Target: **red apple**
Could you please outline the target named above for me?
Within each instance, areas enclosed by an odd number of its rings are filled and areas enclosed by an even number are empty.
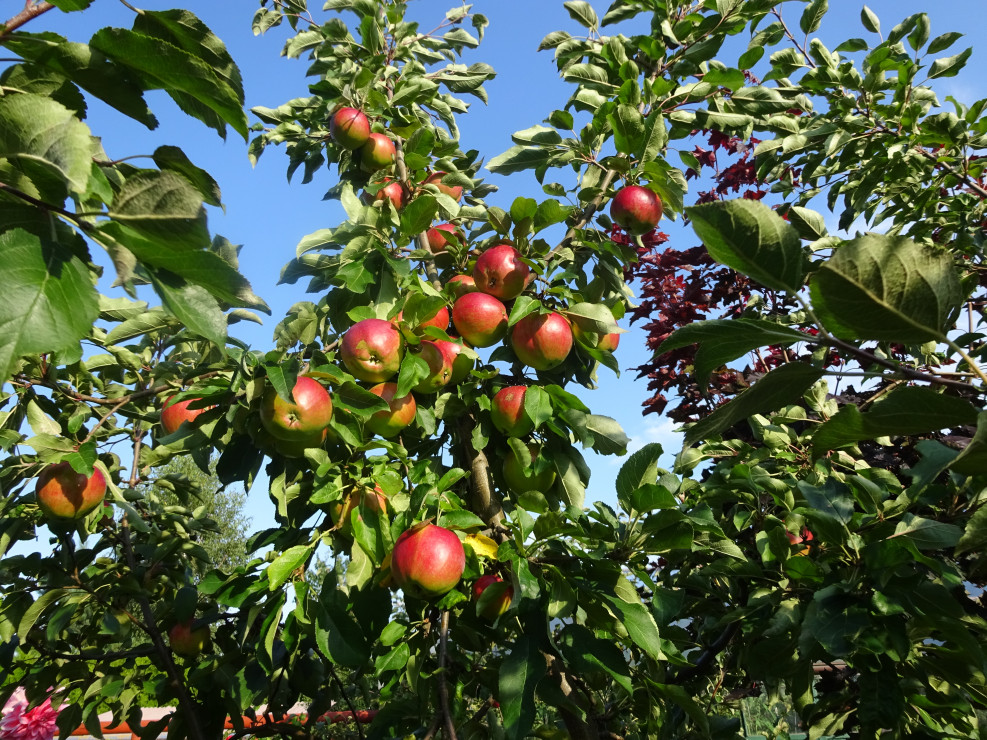
[[[346,331],[341,344],[340,355],[348,371],[361,380],[374,383],[387,381],[398,372],[403,355],[403,337],[391,322],[381,319],[366,319],[356,323]]]
[[[449,308],[445,306],[441,306],[432,316],[420,321],[418,325],[421,328],[430,327],[434,327],[444,331],[449,328],[450,316]],[[400,311],[395,319],[398,322],[403,320],[403,311]]]
[[[441,171],[430,175],[425,179],[424,184],[432,184],[436,186],[439,191],[451,197],[458,202],[462,199],[463,190],[462,186],[452,186],[442,183],[442,178],[448,173]]]
[[[367,420],[365,426],[372,433],[385,438],[390,438],[395,436],[415,420],[417,405],[414,398],[410,393],[400,398],[395,398],[397,383],[379,383],[368,390],[388,403],[388,410],[377,412]]]
[[[67,461],[47,466],[38,477],[35,492],[38,506],[47,519],[81,519],[100,505],[103,501],[106,489],[106,481],[101,471],[95,468],[91,476],[76,473]]]
[[[202,399],[196,398],[191,398],[183,401],[173,402],[174,396],[172,396],[163,405],[160,417],[161,424],[167,434],[174,434],[184,422],[191,424],[193,420],[208,409],[207,407],[192,409],[188,406]]]
[[[452,367],[452,372],[449,380],[449,384],[456,385],[462,382],[468,377],[475,364],[474,360],[464,352],[464,347],[456,342],[441,340],[435,340],[435,344],[439,347]]]
[[[620,339],[620,334],[616,332],[605,334],[599,334],[590,330],[586,330],[580,327],[579,318],[574,318],[571,327],[574,339],[602,351],[614,352],[618,347]]]
[[[435,341],[426,340],[421,342],[417,355],[422,358],[429,366],[429,375],[420,381],[414,388],[417,393],[435,393],[448,384],[452,377],[453,367],[452,361],[454,358],[442,350]]]
[[[561,314],[553,312],[548,314],[530,314],[517,322],[513,328],[511,336],[511,344],[515,354],[523,364],[541,371],[552,369],[562,363],[571,351],[573,340],[572,330],[568,322]]]
[[[448,247],[457,244],[456,240],[450,240],[446,234],[455,234],[460,244],[465,243],[465,237],[462,232],[454,225],[450,223],[441,223],[429,228],[426,232],[426,237],[429,248],[433,253],[441,252],[447,249]]]
[[[549,490],[556,480],[556,472],[550,468],[540,473],[527,474],[517,457],[512,450],[507,456],[503,464],[503,476],[508,487],[514,494],[519,495],[527,491],[534,490],[544,493]],[[528,447],[533,463],[538,456],[540,449],[538,445],[529,444]]]
[[[383,133],[370,133],[367,141],[359,150],[361,164],[367,171],[374,171],[389,167],[394,163],[396,156],[396,148],[393,142]]]
[[[534,428],[533,422],[524,410],[524,401],[527,388],[523,386],[512,386],[501,389],[492,399],[490,412],[493,423],[501,432],[510,437],[523,437],[531,433]]]
[[[355,150],[360,148],[368,141],[370,134],[370,124],[366,115],[359,110],[351,107],[342,107],[331,116],[329,124],[330,136],[335,143],[348,150]]]
[[[526,287],[530,272],[529,267],[521,259],[521,254],[510,244],[500,244],[486,250],[479,256],[473,271],[473,277],[478,290],[506,301],[516,298]]]
[[[459,335],[473,346],[480,347],[489,347],[503,339],[508,330],[508,316],[505,305],[496,298],[486,293],[474,292],[459,297],[454,303],[452,315],[453,322]]]
[[[397,540],[391,555],[391,575],[396,585],[410,596],[423,599],[434,599],[446,593],[457,585],[465,568],[465,552],[459,537],[452,531],[430,523],[415,526],[401,534]]]
[[[291,392],[292,402],[282,399],[272,387],[268,389],[262,402],[260,413],[261,424],[269,434],[278,439],[289,442],[308,442],[328,426],[333,412],[333,406],[329,392],[318,381],[306,376],[299,376]]]
[[[407,195],[404,186],[399,182],[388,178],[384,180],[384,186],[378,190],[376,194],[371,197],[368,193],[366,200],[370,204],[382,204],[386,200],[390,200],[396,210],[401,211],[407,204]]]
[[[480,577],[474,583],[472,592],[478,616],[493,621],[506,612],[510,607],[513,597],[513,586],[504,583],[501,577],[495,574],[488,574]],[[480,599],[489,588],[493,589],[486,598]],[[494,584],[503,584],[499,586]]]
[[[457,299],[468,293],[476,292],[478,289],[472,276],[459,274],[451,278],[446,284],[446,288],[453,298]]]
[[[663,211],[662,201],[651,189],[641,186],[633,185],[624,187],[616,193],[611,204],[610,212],[612,219],[630,235],[640,235],[648,232],[655,228],[659,222]]]
[[[193,620],[188,620],[172,627],[168,632],[169,642],[174,653],[187,657],[195,657],[201,654],[209,643],[210,633],[208,626],[202,626],[196,629],[192,628]]]

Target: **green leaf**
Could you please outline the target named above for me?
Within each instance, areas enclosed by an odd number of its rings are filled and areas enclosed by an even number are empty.
[[[598,17],[590,3],[583,0],[570,0],[562,4],[572,19],[581,25],[588,29],[594,29],[598,27],[599,23]]]
[[[414,236],[428,229],[436,215],[438,206],[435,196],[428,194],[423,194],[413,199],[403,210],[400,217],[402,233],[408,236]]]
[[[530,386],[525,390],[524,403],[524,411],[533,422],[536,430],[553,417],[553,412],[550,395],[539,386]]]
[[[834,334],[845,339],[864,339],[922,343],[941,340],[947,327],[951,326],[964,297],[953,260],[947,253],[934,251],[905,238],[870,234],[858,238],[837,249],[833,256],[819,267],[810,286],[813,306],[825,326]]]
[[[794,402],[823,375],[823,370],[798,362],[793,362],[781,366],[769,372],[754,385],[689,428],[685,435],[685,445],[719,434],[745,419],[755,414],[773,411]]]
[[[645,122],[643,117],[636,107],[622,104],[618,106],[614,113],[607,116],[607,120],[614,132],[614,143],[618,152],[633,155],[644,147]]]
[[[186,178],[194,187],[202,197],[203,201],[208,204],[217,207],[221,207],[221,193],[218,183],[204,170],[194,165],[180,148],[173,146],[161,146],[156,149],[153,156],[154,163],[161,169],[175,172]]]
[[[227,321],[214,297],[202,287],[188,284],[173,274],[149,271],[155,288],[166,308],[170,311],[192,332],[212,342],[220,349],[225,349],[227,326]]]
[[[803,239],[816,240],[820,239],[827,235],[828,231],[825,225],[825,220],[822,214],[812,210],[798,206],[792,206],[788,212],[789,222],[795,227],[799,234]]]
[[[970,552],[982,553],[987,547],[987,507],[981,507],[972,515],[965,526],[963,534],[957,544],[956,551],[957,556]]]
[[[640,487],[649,484],[656,484],[658,477],[658,470],[657,461],[663,453],[663,447],[657,443],[650,443],[631,454],[621,467],[616,479],[615,486],[618,500],[626,512],[630,510],[630,496]]]
[[[640,602],[630,602],[605,593],[601,595],[622,623],[632,641],[654,659],[663,661],[664,657],[661,647],[661,641],[657,625],[651,612]]]
[[[798,481],[798,489],[805,498],[808,505],[813,509],[840,524],[845,525],[851,521],[854,509],[853,499],[847,486],[829,477],[822,486],[814,486],[805,481]]]
[[[964,533],[962,529],[958,526],[920,517],[910,513],[906,513],[896,527],[895,531],[891,538],[903,537],[911,542],[920,550],[933,550],[957,546]]]
[[[551,456],[551,461],[557,472],[559,483],[564,494],[567,505],[578,508],[583,508],[585,501],[586,482],[590,479],[590,471],[581,454],[575,449],[570,447],[561,452]]]
[[[966,475],[973,475],[987,473],[987,411],[983,411],[978,414],[976,430],[973,437],[967,446],[950,464],[950,468],[959,473]]]
[[[109,217],[121,222],[152,240],[167,240],[172,249],[197,249],[207,247],[211,241],[206,224],[206,216],[201,195],[185,177],[170,171],[140,171],[126,179],[109,210]]]
[[[225,137],[225,122],[248,140],[248,123],[243,107],[243,94],[221,76],[223,72],[184,50],[162,40],[140,33],[117,28],[103,28],[91,38],[91,46],[121,64],[131,67],[140,74],[147,88],[165,89],[186,113],[201,120]],[[215,118],[205,111],[216,113]]]
[[[267,572],[269,590],[274,591],[281,587],[291,577],[292,573],[304,565],[312,553],[312,547],[308,545],[298,545],[290,548],[279,555],[268,567]]]
[[[769,345],[785,346],[799,342],[811,341],[811,337],[794,329],[761,319],[699,320],[676,331],[658,347],[657,356],[678,348],[695,344],[699,345],[695,360],[695,377],[701,384],[707,381],[712,372],[726,363],[736,359],[757,348]]]
[[[943,51],[948,48],[965,34],[957,32],[948,32],[933,39],[929,44],[926,53],[933,54]]]
[[[630,441],[620,425],[616,420],[610,417],[596,414],[589,414],[584,418],[585,428],[592,434],[593,440],[591,447],[597,452],[606,455],[620,455],[625,454],[627,445]]]
[[[31,94],[17,94],[0,97],[0,157],[6,158],[32,180],[38,180],[39,188],[44,183],[58,183],[62,198],[66,192],[83,193],[87,189],[94,151],[89,128],[75,117],[73,112],[51,99]]]
[[[863,413],[854,405],[845,406],[816,429],[812,438],[814,454],[818,456],[824,451],[854,444],[859,441],[885,436],[910,436],[939,430],[949,427],[976,423],[977,411],[968,401],[957,397],[944,395],[928,387],[901,387],[873,404],[869,410]]]
[[[29,633],[46,608],[68,593],[67,589],[56,588],[44,593],[35,601],[31,605],[23,614],[17,627],[16,634],[26,641]]]
[[[828,10],[828,0],[812,0],[803,12],[800,21],[800,27],[803,33],[807,35],[815,32],[819,29],[823,17]]]
[[[504,725],[504,736],[510,740],[521,740],[527,736],[535,721],[535,688],[546,672],[546,661],[539,651],[536,640],[532,634],[522,634],[511,647],[510,653],[506,657],[500,667],[499,690],[499,698]]]
[[[558,637],[558,643],[568,666],[572,668],[576,675],[582,676],[589,672],[603,671],[611,676],[616,684],[622,688],[628,696],[634,694],[629,668],[623,651],[613,642],[599,638],[589,629],[580,625],[572,624],[565,627]]]
[[[860,699],[858,715],[862,727],[878,734],[879,728],[895,727],[906,712],[906,702],[902,687],[903,682],[891,663],[889,667],[879,671],[861,671],[858,680]]]
[[[64,246],[18,228],[0,233],[0,252],[3,256],[4,272],[4,299],[0,303],[0,381],[9,378],[17,358],[23,355],[69,350],[88,334],[99,313],[99,301],[88,268]]]
[[[51,0],[51,4],[64,12],[69,12],[83,10],[89,7],[94,0]]]
[[[516,298],[510,312],[508,323],[509,326],[513,326],[526,316],[539,311],[542,305],[540,301],[529,296],[521,295]]]
[[[326,656],[336,664],[351,668],[360,668],[370,656],[370,648],[359,624],[351,612],[332,603],[328,603],[315,610],[315,637],[320,649]],[[353,551],[363,551],[355,546]],[[347,574],[348,581],[350,575],[348,569]]]
[[[805,263],[798,232],[766,204],[744,199],[729,201],[720,201],[686,208],[686,214],[692,220],[694,229],[714,259],[750,277],[771,289],[797,292],[805,280]]]
[[[972,53],[972,48],[968,48],[961,53],[952,56],[935,60],[931,66],[928,76],[931,79],[946,77],[954,77],[962,70]]]
[[[507,175],[530,169],[535,169],[547,164],[551,155],[550,150],[534,147],[515,145],[506,152],[495,157],[487,163],[486,168],[490,172]]]
[[[621,330],[614,319],[613,314],[609,307],[604,304],[582,303],[575,303],[562,312],[571,321],[579,324],[584,331],[602,334],[617,333]]]
[[[867,30],[873,33],[880,33],[880,22],[877,15],[865,5],[864,5],[861,11],[861,22]]]
[[[134,73],[125,66],[115,63],[86,44],[69,42],[54,33],[34,34],[21,32],[4,40],[4,45],[21,56],[59,74],[119,111],[152,129],[156,128],[158,123],[143,97],[143,87]]]

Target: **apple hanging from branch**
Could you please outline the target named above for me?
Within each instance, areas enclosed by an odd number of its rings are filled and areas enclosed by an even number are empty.
[[[96,468],[90,477],[76,472],[67,461],[47,466],[38,477],[35,490],[37,503],[47,520],[74,520],[83,518],[103,502],[106,490],[106,482],[102,472]]]
[[[396,542],[391,555],[390,570],[394,583],[407,594],[416,598],[433,600],[448,592],[458,584],[465,568],[465,550],[458,536],[450,530],[427,522],[415,526],[401,534]]]

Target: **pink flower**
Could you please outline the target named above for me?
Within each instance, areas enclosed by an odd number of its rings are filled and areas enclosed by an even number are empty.
[[[52,708],[50,696],[41,704],[31,710],[23,688],[18,688],[11,696],[3,707],[0,723],[0,740],[52,740],[57,730],[56,721],[59,712]]]

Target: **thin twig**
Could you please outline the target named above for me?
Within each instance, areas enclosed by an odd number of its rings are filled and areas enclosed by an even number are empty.
[[[3,30],[0,34],[0,43],[9,37],[11,33],[30,21],[55,7],[51,2],[44,2],[36,3],[32,0],[27,0],[24,9],[19,13],[3,24]]]
[[[338,675],[332,662],[321,650],[317,645],[315,651],[323,660],[328,668],[331,677],[336,685],[355,721],[359,737],[363,740],[364,736],[362,725],[357,719],[357,711],[345,689]]]
[[[441,617],[438,653],[439,670],[439,692],[440,706],[443,717],[446,740],[457,740],[455,727],[449,706],[448,686],[445,672],[446,668],[447,644],[449,621],[449,610],[443,610]]]

